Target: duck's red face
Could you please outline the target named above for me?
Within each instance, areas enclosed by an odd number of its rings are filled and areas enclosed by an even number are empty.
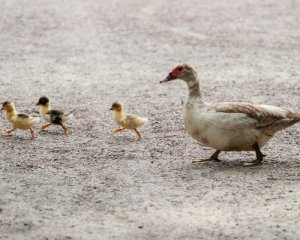
[[[162,83],[166,82],[171,81],[178,78],[179,77],[182,72],[183,74],[183,72],[185,68],[185,66],[180,65],[178,66],[172,70],[169,74],[164,80],[160,81],[160,83]]]

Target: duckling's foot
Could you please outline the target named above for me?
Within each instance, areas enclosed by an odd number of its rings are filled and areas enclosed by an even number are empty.
[[[61,124],[60,124],[63,129],[65,134],[67,134],[69,129]]]
[[[256,153],[256,160],[248,162],[244,162],[243,165],[244,166],[255,166],[261,164],[261,163],[263,159],[263,157],[267,156],[265,154],[264,156],[261,152],[257,143],[256,143],[252,146]]]
[[[7,130],[3,132],[3,135],[9,135],[15,130],[13,129],[11,130]]]
[[[30,130],[31,136],[31,140],[33,140],[37,137],[34,135],[34,130],[32,128],[28,129]]]
[[[211,157],[207,159],[197,160],[193,160],[192,163],[200,163],[208,161],[215,161],[220,162],[219,158],[218,160],[218,155],[219,155],[221,151],[220,150],[216,150],[214,154],[212,155],[211,156]]]
[[[39,128],[43,131],[44,130],[52,124],[47,124],[42,126]]]
[[[141,139],[141,135],[138,131],[137,129],[134,129],[138,136],[137,142],[138,141]]]
[[[119,132],[125,130],[125,128],[121,127],[120,128],[114,129],[111,131],[114,133]]]

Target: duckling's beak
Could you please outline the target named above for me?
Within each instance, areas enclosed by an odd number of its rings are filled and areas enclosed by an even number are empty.
[[[112,106],[109,110],[113,110]]]
[[[39,101],[37,104],[36,102],[36,106],[39,106],[40,105]]]
[[[162,83],[163,83],[171,81],[177,78],[175,77],[173,77],[172,73],[167,74],[169,75],[163,80],[159,82]]]

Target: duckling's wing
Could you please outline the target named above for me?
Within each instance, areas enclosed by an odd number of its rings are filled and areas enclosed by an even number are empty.
[[[21,123],[36,124],[41,120],[39,119],[41,118],[32,116],[25,114],[17,114],[17,116],[15,120],[15,123]]]
[[[49,111],[45,114],[50,114],[50,120],[52,124],[61,124],[62,122],[62,117],[64,113],[60,111],[56,110],[51,110]]]
[[[17,114],[17,117],[21,119],[29,119],[30,116],[26,114]]]
[[[128,123],[132,123],[137,126],[137,127],[142,125],[146,123],[148,120],[149,119],[145,118],[132,114],[126,114],[126,122]]]
[[[137,115],[131,114],[126,114],[126,119],[129,120],[137,120],[138,119],[146,121],[149,119],[145,118],[144,118]]]
[[[67,114],[63,113],[62,111],[56,110],[51,110],[46,114],[50,114],[51,123],[56,124],[61,124],[69,120],[73,115],[71,113]]]
[[[257,120],[257,128],[269,126],[274,124],[278,125],[283,124],[280,129],[284,128],[293,124],[300,120],[300,114],[292,111],[290,109],[284,108],[268,105],[259,105],[246,102],[226,102],[222,103],[212,104],[208,106],[208,110],[215,110],[216,112],[233,113],[241,113],[245,114],[250,117]]]

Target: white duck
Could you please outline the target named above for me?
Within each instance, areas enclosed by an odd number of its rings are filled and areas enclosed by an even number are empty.
[[[118,125],[122,126],[120,127],[111,131],[114,133],[119,132],[124,130],[126,129],[130,129],[135,131],[138,136],[138,139],[136,140],[140,140],[141,139],[141,135],[137,128],[140,127],[145,124],[148,120],[149,119],[145,118],[136,115],[130,114],[128,114],[124,112],[124,108],[122,103],[118,101],[117,101],[113,103],[111,108],[109,109],[112,110],[114,113],[114,119]]]
[[[187,101],[185,105],[184,116],[185,127],[188,133],[196,140],[206,146],[216,149],[215,153],[208,159],[192,161],[199,162],[214,160],[219,161],[218,156],[221,151],[255,151],[257,159],[255,161],[244,163],[245,167],[260,164],[264,156],[260,150],[274,135],[278,131],[288,127],[300,121],[300,113],[286,108],[282,108],[268,105],[260,105],[244,102],[227,102],[212,104],[207,103],[203,101],[199,85],[199,79],[196,72],[189,66],[185,64],[178,66],[172,70],[166,78],[159,83],[169,82],[175,79],[180,79],[186,82],[189,92]]]
[[[18,114],[15,107],[14,103],[12,102],[7,101],[7,102],[2,103],[2,108],[0,109],[6,112],[6,119],[10,122],[11,122],[13,127],[11,130],[3,131],[4,135],[8,135],[17,129],[26,130],[30,130],[31,135],[31,139],[35,139],[34,130],[31,128],[35,125],[41,120],[39,119],[41,118],[32,116],[25,114]]]

